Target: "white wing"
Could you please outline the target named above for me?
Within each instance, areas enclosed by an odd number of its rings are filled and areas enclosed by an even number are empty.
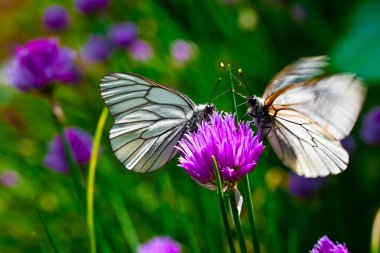
[[[142,173],[153,171],[161,167],[169,161],[177,152],[174,147],[187,129],[189,121],[194,117],[195,104],[187,97],[179,92],[166,87],[146,78],[133,74],[126,74],[116,73],[105,77],[101,81],[101,94],[113,117],[115,122],[110,131],[110,137],[111,145],[116,156],[125,166],[127,169]]]
[[[293,169],[299,174],[309,177],[325,176],[329,174],[336,174],[346,169],[348,162],[348,155],[344,148],[340,145],[340,140],[347,136],[350,132],[359,114],[365,95],[365,89],[361,82],[352,75],[348,74],[341,74],[323,78],[316,78],[300,84],[296,84],[279,95],[268,108],[268,112],[272,117],[273,120],[270,126],[272,129],[268,135],[269,141],[279,157],[287,165]]]

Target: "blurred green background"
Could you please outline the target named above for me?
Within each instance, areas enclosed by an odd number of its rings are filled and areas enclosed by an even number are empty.
[[[231,65],[235,75],[241,67],[251,91],[260,96],[271,78],[286,65],[303,56],[327,55],[331,57],[330,72],[352,72],[364,79],[368,88],[368,94],[361,114],[352,133],[357,145],[347,171],[337,176],[328,177],[323,188],[310,198],[300,198],[289,193],[288,187],[289,171],[279,160],[268,144],[255,170],[250,176],[260,243],[264,252],[308,252],[319,237],[326,234],[334,241],[345,242],[351,252],[369,252],[372,226],[376,212],[380,205],[380,163],[379,148],[367,146],[358,136],[364,113],[379,104],[380,86],[380,1],[344,1],[228,0],[210,1],[194,0],[176,1],[172,0],[160,1],[110,1],[108,8],[100,12],[87,15],[76,10],[73,1],[23,0],[2,0],[0,4],[0,61],[5,65],[12,56],[15,46],[32,39],[44,37],[58,37],[61,45],[69,46],[78,52],[77,64],[82,74],[78,86],[57,85],[54,95],[63,108],[66,126],[77,127],[94,134],[98,118],[104,105],[99,93],[99,81],[104,75],[114,72],[131,72],[143,75],[185,93],[198,104],[208,102],[218,77],[223,79],[217,94],[228,90],[228,74],[219,67],[221,61]],[[0,252],[53,252],[52,248],[33,204],[33,199],[39,204],[58,246],[62,252],[87,252],[89,247],[85,213],[76,195],[70,175],[55,172],[42,165],[48,143],[57,132],[46,99],[33,93],[22,93],[7,84],[5,78],[0,79],[0,171],[15,170],[21,179],[15,187],[0,186]],[[97,169],[95,193],[95,213],[98,223],[97,241],[100,252],[133,252],[137,243],[146,241],[157,235],[169,235],[181,243],[183,252],[228,252],[216,194],[199,186],[178,166],[175,159],[162,169],[150,174],[140,175],[126,170],[113,155],[108,138],[108,130],[113,121],[109,116],[101,144],[102,151]],[[112,24],[127,21],[135,23],[139,30],[139,37],[150,44],[154,55],[146,61],[135,60],[127,49],[116,49],[106,61],[88,63],[82,60],[79,53],[87,38],[93,34],[105,35]],[[44,28],[42,17],[45,7],[58,3],[65,7],[70,14],[70,24],[64,31],[56,32]],[[194,53],[188,61],[180,63],[173,59],[170,49],[173,42],[179,39],[190,42]],[[213,100],[219,110],[232,111],[231,96],[228,94]],[[246,210],[242,211],[242,222],[247,234],[249,229]],[[241,117],[246,107],[242,106],[238,108]],[[83,177],[87,178],[87,168],[83,167]],[[137,233],[138,242],[133,239]]]

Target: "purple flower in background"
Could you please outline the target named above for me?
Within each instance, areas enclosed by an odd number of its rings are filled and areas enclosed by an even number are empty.
[[[48,28],[52,30],[61,30],[66,29],[69,23],[69,16],[66,10],[62,6],[58,5],[52,5],[47,8],[46,9],[44,13],[43,18],[44,25]]]
[[[360,136],[361,138],[367,145],[374,146],[380,145],[380,108],[379,106],[374,108],[365,114],[360,132]]]
[[[261,154],[264,148],[259,136],[254,136],[249,124],[242,122],[236,125],[236,121],[234,116],[230,114],[221,115],[215,112],[211,117],[210,122],[202,122],[198,127],[197,132],[188,133],[179,141],[178,148],[182,153],[179,159],[180,164],[193,179],[198,183],[210,189],[216,189],[216,180],[214,174],[214,169],[212,159],[212,155],[216,159],[222,183],[224,188],[234,188],[239,180],[254,169]]]
[[[130,47],[130,52],[133,58],[139,61],[145,61],[150,59],[153,55],[153,51],[151,47],[147,42],[140,40],[136,40]]]
[[[157,252],[164,253],[180,253],[181,251],[181,245],[169,237],[168,236],[162,237],[157,237],[159,236],[155,237],[149,241],[139,246],[136,252],[139,253],[159,253]]]
[[[16,171],[10,170],[5,170],[1,172],[0,177],[0,184],[10,188],[14,188],[18,185],[20,180],[19,175]]]
[[[138,30],[135,24],[131,22],[125,22],[127,23],[123,23],[117,24],[112,26],[108,33],[108,38],[109,36],[110,40],[114,42],[117,46],[122,47],[129,47],[133,44],[132,43],[138,39]]]
[[[84,45],[81,51],[81,54],[84,60],[89,62],[102,61],[103,61],[109,58],[112,52],[112,48],[110,42],[107,38],[99,35],[92,35],[87,41]]]
[[[317,244],[315,244],[313,248],[310,252],[311,253],[350,253],[344,244],[335,243],[335,244],[326,236],[324,236],[318,240]]]
[[[73,153],[76,160],[79,165],[84,165],[88,163],[91,155],[92,146],[93,142],[92,137],[87,133],[79,129],[75,128],[68,128],[64,130],[64,135],[68,142],[71,147]],[[44,164],[48,167],[58,172],[68,172],[69,169],[66,157],[64,152],[64,148],[62,140],[58,134],[53,139],[49,144],[48,148],[48,152],[44,159]]]
[[[109,3],[109,1],[107,0],[75,0],[75,5],[78,10],[84,13],[89,13],[103,10],[107,8]]]
[[[300,176],[295,173],[291,172],[288,183],[288,188],[290,193],[295,196],[302,198],[309,198],[316,194],[317,192],[321,190],[326,181],[326,178],[307,178]]]
[[[187,42],[183,40],[177,40],[173,42],[171,46],[171,54],[173,58],[177,61],[181,63],[183,63],[189,60],[190,60],[193,55],[193,49],[190,43]]]
[[[307,16],[307,13],[304,7],[299,5],[294,5],[291,10],[291,16],[294,22],[298,23],[302,23],[306,20]]]
[[[29,91],[27,90],[42,88],[55,82],[72,83],[76,81],[78,77],[78,71],[74,64],[76,56],[75,52],[69,48],[65,47],[59,47],[57,39],[52,39],[42,38],[27,42],[25,46],[18,46],[14,56],[10,63],[6,68],[5,72],[10,83],[21,91]]]
[[[350,156],[352,156],[356,150],[357,145],[356,144],[356,140],[351,136],[349,136],[341,140],[341,144],[346,150]]]

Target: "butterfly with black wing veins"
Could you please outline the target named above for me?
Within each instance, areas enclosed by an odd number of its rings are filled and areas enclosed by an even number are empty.
[[[349,161],[349,155],[339,142],[350,133],[361,109],[365,96],[366,90],[361,81],[352,74],[338,74],[329,76],[324,74],[323,68],[328,65],[326,56],[313,57],[303,58],[288,66],[275,76],[266,89],[262,98],[254,96],[248,97],[247,101],[248,109],[247,113],[253,117],[253,121],[256,126],[268,140],[279,158],[299,175],[307,177],[313,177],[326,176],[330,174],[338,174],[346,169]]]
[[[140,173],[150,172],[160,168],[176,155],[178,151],[175,147],[184,134],[188,131],[195,131],[197,128],[197,123],[208,119],[216,108],[211,104],[197,106],[190,98],[180,92],[153,81],[145,77],[130,73],[115,73],[104,77],[100,84],[101,94],[107,106],[115,121],[110,131],[110,139],[112,148],[116,156],[119,160],[128,169]]]

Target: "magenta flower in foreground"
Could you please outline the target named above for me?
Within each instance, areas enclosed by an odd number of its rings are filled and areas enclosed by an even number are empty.
[[[68,128],[64,130],[64,135],[68,142],[71,147],[73,153],[76,160],[79,165],[86,165],[90,159],[93,141],[91,136],[87,133],[79,129],[75,128]],[[53,138],[53,140],[49,143],[48,152],[44,159],[44,164],[48,167],[58,172],[68,172],[69,169],[67,160],[64,152],[64,148],[62,140],[59,134]]]
[[[314,246],[310,253],[350,253],[344,244],[335,243],[335,244],[326,236],[321,237],[318,241]]]
[[[139,253],[180,253],[181,251],[181,245],[166,235],[165,237],[155,237],[149,241],[139,246],[136,252]]]
[[[216,189],[216,181],[212,159],[212,155],[216,159],[222,183],[224,188],[234,188],[239,180],[254,169],[261,154],[264,148],[260,136],[254,136],[249,123],[240,122],[236,127],[236,121],[234,116],[230,114],[221,115],[215,112],[211,117],[210,122],[202,122],[198,127],[197,132],[189,133],[180,141],[177,148],[182,152],[180,159],[179,157],[180,166],[184,168],[195,181],[204,186],[210,189]]]
[[[25,91],[42,88],[55,82],[71,83],[76,81],[78,77],[78,71],[74,64],[74,60],[76,56],[75,52],[69,48],[65,47],[59,47],[57,39],[47,38],[42,38],[27,42],[24,46],[18,46],[11,62],[5,69],[6,77],[10,83],[21,91]]]

